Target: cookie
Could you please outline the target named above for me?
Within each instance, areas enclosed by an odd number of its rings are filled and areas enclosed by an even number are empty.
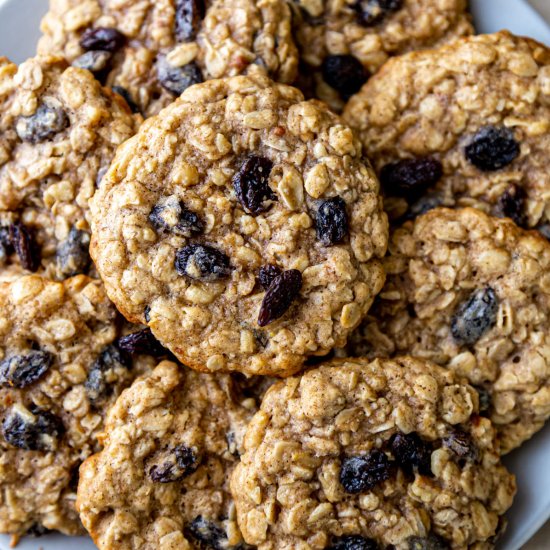
[[[139,379],[121,395],[109,415],[102,440],[105,449],[87,460],[81,468],[77,504],[83,523],[100,550],[158,550],[202,548],[241,548],[242,539],[236,523],[233,503],[229,490],[229,476],[237,462],[246,425],[254,410],[252,399],[240,401],[234,390],[230,376],[200,374],[165,360],[149,374]]]
[[[0,425],[0,531],[18,536],[28,533],[42,533],[50,529],[76,535],[83,531],[74,507],[79,464],[88,456],[98,450],[96,436],[103,427],[104,416],[122,390],[132,382],[135,376],[147,370],[155,359],[143,356],[134,360],[118,346],[120,333],[116,310],[109,301],[100,282],[81,275],[59,282],[53,282],[36,275],[26,275],[0,284]]]
[[[304,65],[300,72],[302,78],[313,94],[327,102],[336,110],[341,110],[348,98],[359,91],[361,87],[390,57],[444,43],[473,32],[466,0],[293,0],[299,14],[296,37],[300,50],[300,58]]]
[[[184,364],[198,370],[286,376],[298,371],[309,355],[323,355],[342,343],[365,315],[384,279],[379,258],[384,255],[387,242],[387,222],[378,193],[378,184],[353,132],[321,102],[304,102],[300,91],[259,76],[212,80],[190,88],[157,117],[147,120],[136,136],[121,147],[92,202],[93,232],[91,252],[112,300],[129,321],[148,325],[161,343],[172,351]]]
[[[135,133],[138,124],[123,100],[100,86],[88,71],[67,67],[67,63],[57,57],[32,58],[19,67],[0,57],[0,268],[15,263],[30,271],[39,271],[50,278],[61,279],[81,273],[88,273],[90,266],[89,247],[88,202],[95,190],[97,181],[108,166],[118,145]]]
[[[238,75],[244,72],[264,71],[276,80],[291,83],[296,76],[298,56],[292,35],[291,11],[285,0],[139,0],[86,0],[51,0],[49,13],[43,19],[41,27],[44,34],[38,45],[39,52],[63,55],[75,65],[88,68],[115,90],[125,96],[135,108],[147,116],[151,116],[170,103],[189,86],[207,79]]]
[[[324,549],[428,548],[439,549],[490,548],[492,540],[505,525],[503,515],[511,505],[515,490],[515,479],[500,463],[493,428],[489,420],[478,416],[478,398],[475,390],[455,377],[452,372],[422,360],[404,357],[393,360],[343,359],[329,362],[302,375],[278,383],[269,390],[246,432],[245,450],[231,480],[239,524],[246,542],[262,550],[299,548]]]
[[[550,49],[530,39],[515,37],[506,31],[495,34],[471,37],[437,50],[413,53],[391,60],[349,103],[343,115],[347,122],[358,129],[367,154],[380,175],[382,186],[388,198],[386,205],[392,217],[413,216],[436,205],[455,206],[474,206],[499,217],[510,217],[519,225],[527,227],[547,226],[550,219],[550,175],[545,165],[550,145]]]
[[[475,209],[468,208],[460,210],[436,209],[395,230],[391,238],[390,253],[385,262],[388,280],[372,313],[353,336],[348,351],[353,354],[375,356],[391,356],[407,353],[430,360],[457,372],[478,389],[484,415],[490,417],[498,432],[503,452],[508,452],[532,436],[550,415],[550,244],[536,232],[519,229],[510,220],[493,218]]]

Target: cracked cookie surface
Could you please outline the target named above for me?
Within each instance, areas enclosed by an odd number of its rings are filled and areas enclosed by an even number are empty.
[[[51,278],[60,279],[81,273],[88,273],[90,266],[89,247],[88,202],[95,190],[98,179],[107,168],[118,145],[135,133],[138,125],[124,102],[99,84],[89,72],[67,66],[65,61],[52,57],[36,57],[25,62],[18,67],[3,57],[0,62],[0,268],[16,262],[29,271],[39,271]]]
[[[149,368],[154,359],[143,356],[134,360],[114,345],[119,333],[119,319],[100,282],[81,275],[68,279],[61,283],[47,280],[37,275],[24,275],[0,284],[0,308],[2,315],[0,322],[0,532],[22,535],[30,531],[37,533],[51,529],[75,535],[83,530],[74,507],[78,469],[82,461],[98,449],[96,437],[103,426],[104,416],[116,397],[136,376]]]
[[[367,155],[381,176],[382,186],[389,198],[385,203],[391,217],[403,216],[409,207],[414,215],[433,206],[474,206],[499,217],[510,217],[519,225],[527,227],[547,226],[550,219],[550,176],[545,164],[550,146],[550,49],[532,40],[503,32],[468,38],[433,51],[415,52],[392,60],[349,102],[343,118],[359,131]],[[428,159],[437,164],[440,174],[430,178],[413,177],[418,166],[410,163]]]
[[[206,371],[240,371],[248,375],[259,374],[289,375],[299,370],[308,356],[323,355],[344,341],[365,315],[384,280],[379,258],[386,252],[387,222],[370,165],[363,160],[357,136],[320,102],[304,102],[300,91],[262,77],[244,77],[207,81],[188,90],[157,117],[147,120],[138,134],[121,147],[92,202],[93,220],[92,254],[112,300],[129,321],[148,324],[157,338],[187,366]]]
[[[302,72],[311,73],[313,93],[337,110],[341,110],[348,98],[358,90],[390,57],[444,43],[473,32],[465,0],[293,0],[298,10],[296,34],[301,60],[306,65]]]
[[[110,412],[103,437],[104,449],[87,460],[81,469],[77,506],[83,522],[100,550],[176,550],[207,547],[229,549],[243,548],[241,534],[237,527],[233,503],[229,490],[229,477],[238,459],[247,422],[255,410],[254,399],[241,400],[230,376],[201,374],[165,360],[149,374],[135,381],[129,389],[123,392]]]
[[[261,550],[348,548],[436,548],[441,549],[492,548],[492,539],[502,526],[502,516],[510,506],[515,492],[515,480],[499,461],[494,430],[489,420],[478,416],[478,398],[475,389],[460,381],[451,371],[422,360],[404,357],[393,360],[364,358],[335,360],[272,386],[264,398],[260,410],[251,420],[245,436],[245,450],[231,480],[239,524],[246,541]]]
[[[431,360],[464,376],[479,390],[484,412],[496,427],[503,452],[508,452],[532,436],[550,415],[550,244],[536,232],[519,229],[510,220],[493,218],[475,209],[468,208],[459,210],[435,209],[395,230],[390,239],[390,253],[384,261],[388,279],[372,311],[350,340],[347,352],[358,355],[391,356],[406,353]]]
[[[285,0],[85,0],[51,0],[49,12],[42,21],[43,36],[38,47],[39,52],[65,56],[71,62],[91,69],[110,86],[127,97],[145,116],[151,116],[170,103],[190,85],[212,78],[235,76],[244,72],[264,71],[277,81],[291,83],[296,75],[298,56],[292,35],[291,12]]]

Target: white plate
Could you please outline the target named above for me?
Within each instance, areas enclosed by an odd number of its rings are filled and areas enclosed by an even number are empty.
[[[509,527],[505,538],[497,545],[500,550],[519,550],[550,517],[550,470],[547,465],[550,454],[550,424],[529,442],[505,460],[506,464],[517,475],[519,490],[513,507],[508,515]],[[15,62],[20,62],[34,54],[36,41],[39,35],[39,22],[47,7],[47,0],[0,0],[0,55],[5,55]],[[506,28],[518,34],[530,36],[550,45],[550,28],[538,13],[524,0],[471,0],[477,28],[481,32],[493,32]],[[38,539],[26,539],[17,546],[17,550],[93,550],[95,547],[89,539],[52,535]],[[9,537],[0,536],[0,550],[9,550]]]

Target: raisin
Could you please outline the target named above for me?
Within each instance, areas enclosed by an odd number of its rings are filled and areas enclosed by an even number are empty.
[[[32,384],[41,378],[48,370],[51,366],[54,358],[52,354],[44,351],[32,350],[25,354],[12,356],[0,362],[0,385],[8,386],[18,388],[23,388]]]
[[[110,52],[99,50],[92,50],[87,52],[86,52],[73,61],[72,65],[75,67],[88,70],[93,73],[99,73],[108,67],[112,58],[112,54]]]
[[[152,333],[150,328],[146,328],[141,330],[119,338],[117,342],[117,347],[126,352],[132,354],[134,353],[150,355],[156,357],[161,357],[166,355],[169,353],[167,349],[162,346]]]
[[[374,450],[365,456],[347,457],[343,459],[340,474],[340,481],[346,492],[353,494],[359,493],[373,489],[377,485],[385,480],[389,479],[392,466],[388,458],[384,453],[377,450]]]
[[[204,224],[197,214],[188,209],[178,198],[173,196],[161,201],[153,207],[149,215],[149,220],[158,232],[170,232],[176,235],[188,237],[202,233],[204,229]]]
[[[348,220],[345,201],[339,197],[333,197],[322,202],[318,209],[316,220],[316,225],[317,237],[324,245],[328,246],[336,244],[342,241],[347,235],[349,230],[348,225]]]
[[[149,469],[149,476],[153,482],[160,483],[169,483],[178,481],[190,475],[195,472],[200,464],[200,458],[196,449],[190,448],[180,444],[168,452],[169,456],[164,456],[164,460],[160,464],[156,464]]]
[[[222,252],[208,245],[190,244],[177,251],[176,255],[175,266],[176,270],[179,275],[186,276],[192,279],[211,281],[228,277],[231,273],[231,268],[229,258]]]
[[[451,333],[455,341],[460,345],[473,345],[489,330],[495,325],[498,309],[498,299],[495,292],[492,288],[488,287],[487,288],[475,290],[469,297],[469,298],[458,307],[453,316],[451,322]]]
[[[499,198],[495,210],[495,215],[499,217],[506,217],[511,219],[517,226],[525,226],[527,221],[526,217],[525,206],[526,195],[524,189],[516,185],[511,185]]]
[[[460,459],[461,459],[473,462],[477,461],[478,457],[478,451],[469,434],[459,429],[455,429],[450,435],[442,439],[443,446],[448,448]]]
[[[265,294],[261,305],[257,324],[261,327],[265,326],[280,318],[289,308],[299,294],[302,284],[302,273],[298,270],[293,269],[285,271],[273,279],[271,284]]]
[[[429,476],[433,475],[431,469],[431,458],[432,448],[430,444],[421,439],[419,435],[415,433],[406,434],[398,433],[393,436],[390,444],[396,463],[406,472],[411,473],[416,469],[422,475]]]
[[[403,0],[357,0],[354,5],[354,7],[357,13],[359,23],[365,26],[371,26],[379,23],[390,14],[400,10],[403,6]]]
[[[378,550],[378,544],[374,540],[357,535],[350,535],[336,538],[326,550]]]
[[[275,265],[269,264],[261,267],[259,271],[258,277],[258,281],[264,290],[268,290],[272,283],[276,277],[282,274],[282,269]]]
[[[203,82],[203,77],[200,69],[196,63],[192,62],[182,67],[173,67],[164,59],[160,59],[158,63],[157,70],[158,78],[161,85],[168,91],[178,96],[182,94],[189,86]]]
[[[34,144],[49,140],[69,126],[70,122],[66,112],[60,107],[42,103],[33,115],[19,117],[16,123],[16,131],[21,140]]]
[[[125,351],[118,349],[115,345],[111,344],[104,349],[91,367],[85,384],[85,388],[90,402],[94,405],[98,405],[113,392],[111,386],[113,378],[116,378],[116,370],[121,368],[126,369],[130,368],[132,363],[130,357]]]
[[[351,55],[332,55],[327,57],[323,60],[322,67],[322,72],[323,78],[327,84],[339,92],[342,97],[346,100],[359,91],[363,85],[369,78],[369,74],[358,59]]]
[[[233,179],[233,185],[237,198],[247,213],[258,214],[269,209],[272,201],[278,199],[269,186],[269,179],[273,164],[270,160],[264,157],[254,156],[249,156],[243,163]]]
[[[479,409],[481,416],[485,416],[483,414],[490,410],[492,400],[490,392],[486,388],[477,386],[476,385],[475,390],[477,391],[479,399]]]
[[[149,323],[151,319],[150,314],[151,310],[150,306],[146,305],[144,309],[144,314],[145,322],[148,323]]]
[[[10,230],[9,226],[0,226],[0,266],[2,266],[8,261],[9,257],[13,252],[13,248],[11,239],[10,234]]]
[[[199,547],[202,547],[215,550],[230,550],[231,547],[228,546],[227,533],[218,525],[205,519],[201,516],[198,516],[190,523],[185,527],[185,534],[199,543]]]
[[[413,202],[419,199],[429,188],[434,186],[439,181],[443,174],[442,164],[437,160],[430,157],[411,159],[403,160],[385,165],[381,170],[380,175],[380,181],[386,195],[405,198],[409,202]]]
[[[70,230],[67,239],[60,243],[57,249],[57,265],[60,272],[64,277],[70,277],[78,274],[82,274],[88,271],[91,261],[89,253],[90,235],[85,231],[79,230],[74,227]]]
[[[115,85],[110,89],[115,93],[122,97],[126,102],[132,113],[141,113],[139,108],[132,98],[130,92],[125,88],[121,86]]]
[[[20,449],[36,451],[49,451],[54,450],[57,445],[57,440],[61,437],[64,432],[64,427],[60,419],[48,411],[42,410],[32,404],[28,410],[19,411],[19,406],[11,409],[4,419],[2,426],[2,430],[5,440],[11,445]]]
[[[15,251],[19,258],[22,267],[32,272],[37,271],[40,265],[41,260],[37,244],[35,241],[33,232],[20,222],[10,225],[10,240]]]
[[[80,46],[87,51],[98,50],[113,53],[117,51],[125,44],[126,38],[121,32],[114,28],[104,27],[86,29],[79,42]]]
[[[408,539],[409,550],[450,550],[450,546],[445,540],[438,536],[434,534],[429,534],[427,537],[413,536]]]
[[[465,149],[465,153],[467,160],[479,169],[483,171],[496,171],[510,164],[520,153],[520,147],[514,136],[513,131],[507,128],[499,128],[492,126],[487,126],[480,129],[474,137],[472,141]]]
[[[419,216],[424,214],[431,210],[440,206],[443,204],[443,200],[442,196],[438,193],[429,193],[416,201],[410,205],[409,209],[403,218],[403,221],[414,219]]]
[[[177,42],[185,42],[194,40],[200,27],[201,22],[205,15],[205,7],[204,0],[176,0],[175,9],[175,34]]]

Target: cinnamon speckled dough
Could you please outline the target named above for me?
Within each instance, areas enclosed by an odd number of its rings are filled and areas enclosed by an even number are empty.
[[[285,0],[85,0],[51,0],[49,12],[42,21],[43,36],[39,43],[38,51],[63,55],[72,62],[86,52],[78,43],[87,29],[104,27],[118,29],[126,38],[126,44],[116,51],[104,69],[109,86],[122,86],[144,114],[149,116],[157,113],[183,91],[183,79],[177,91],[173,83],[181,78],[182,72],[190,70],[194,80],[234,76],[247,71],[265,70],[272,78],[289,84],[296,76],[298,57],[291,30],[291,12]],[[194,25],[181,26],[178,14],[188,11],[196,14]],[[172,68],[171,84],[167,87],[162,84],[162,74],[168,66]],[[206,14],[200,9],[206,5]]]
[[[517,206],[505,209],[518,220],[525,217],[521,224],[531,227],[550,222],[550,175],[545,165],[550,148],[550,49],[532,40],[513,36],[508,31],[495,34],[471,37],[433,51],[415,52],[390,61],[349,103],[344,114],[346,121],[358,129],[367,154],[378,172],[386,164],[409,158],[433,157],[443,163],[443,177],[433,190],[436,194],[434,201],[444,205],[476,206],[488,212],[502,214],[501,202],[505,194],[524,195]],[[512,161],[497,170],[482,171],[466,158],[465,148],[472,143],[479,131],[487,127],[502,129],[517,142],[519,153]],[[401,216],[407,207],[404,199],[387,201],[387,209]]]
[[[354,335],[348,351],[358,355],[385,356],[406,353],[432,360],[457,372],[479,388],[485,402],[484,414],[490,417],[497,429],[503,452],[508,452],[529,438],[541,427],[550,414],[550,244],[535,232],[520,229],[509,220],[493,218],[470,208],[461,210],[437,209],[395,230],[392,236],[389,255],[384,262],[388,275],[388,280],[372,312]],[[467,326],[459,322],[461,308],[477,291],[486,304],[476,301],[480,316],[470,315]]]
[[[104,416],[118,394],[131,383],[134,377],[151,366],[152,358],[142,357],[132,364],[131,358],[122,356],[112,345],[119,333],[116,310],[109,301],[100,282],[81,275],[68,279],[61,283],[49,281],[37,275],[28,275],[0,283],[0,399],[0,532],[22,535],[31,530],[38,533],[45,529],[58,530],[67,534],[78,534],[83,530],[74,507],[76,496],[76,477],[80,463],[98,449],[96,435],[102,429]]]
[[[473,29],[465,0],[398,0],[394,2],[365,0],[293,0],[301,15],[296,33],[301,59],[315,76],[315,87],[317,96],[326,101],[335,109],[341,109],[346,101],[323,80],[319,69],[327,56],[338,55],[352,55],[362,63],[368,73],[373,74],[391,57],[411,51],[435,46],[472,33]],[[380,17],[373,23],[365,22],[372,18],[361,18],[361,5],[374,16],[377,5],[392,4],[397,8],[388,12],[378,11]]]
[[[135,133],[137,123],[124,102],[108,90],[101,87],[89,72],[69,67],[63,59],[51,57],[36,57],[25,62],[18,67],[2,57],[0,62],[0,267],[16,262],[57,279],[88,272],[90,261],[88,251],[90,238],[88,201],[95,191],[97,180],[108,166],[118,145]],[[22,223],[37,241],[37,250],[31,253],[33,262],[23,261],[14,253],[9,241],[9,224]]]
[[[289,375],[299,370],[308,355],[324,355],[333,347],[342,344],[364,316],[384,281],[379,258],[386,252],[387,223],[371,167],[363,160],[357,136],[320,102],[304,102],[300,91],[259,76],[207,81],[188,90],[157,117],[147,120],[136,137],[124,143],[94,198],[92,254],[112,300],[129,321],[148,324],[157,338],[187,366],[204,371],[239,371],[248,375],[259,374]],[[293,299],[274,321],[261,327],[258,320],[266,293],[257,280],[261,269],[270,263],[283,271],[299,270],[302,282],[295,297],[284,284],[276,297]],[[256,204],[241,203],[234,187],[238,173],[243,190],[248,189],[258,200]],[[323,224],[315,230],[319,211],[337,214],[322,218]],[[261,163],[260,173],[252,166]]]
[[[331,361],[302,375],[278,383],[269,390],[247,429],[244,454],[232,477],[231,487],[236,503],[238,521],[246,541],[261,550],[318,549],[333,548],[344,536],[354,536],[373,541],[381,548],[391,547],[401,550],[412,548],[493,549],[493,538],[503,525],[503,515],[510,506],[515,492],[515,480],[499,461],[494,430],[489,420],[478,416],[478,400],[476,391],[456,378],[452,372],[422,360],[403,357],[393,360],[344,359]]]
[[[103,437],[104,450],[88,459],[81,468],[77,505],[83,522],[100,550],[179,550],[195,548],[238,548],[243,539],[237,526],[233,502],[229,490],[229,476],[238,460],[246,425],[254,411],[254,403],[251,399],[240,401],[229,376],[200,374],[167,361],[159,364],[152,373],[139,379],[121,395],[109,415]]]

